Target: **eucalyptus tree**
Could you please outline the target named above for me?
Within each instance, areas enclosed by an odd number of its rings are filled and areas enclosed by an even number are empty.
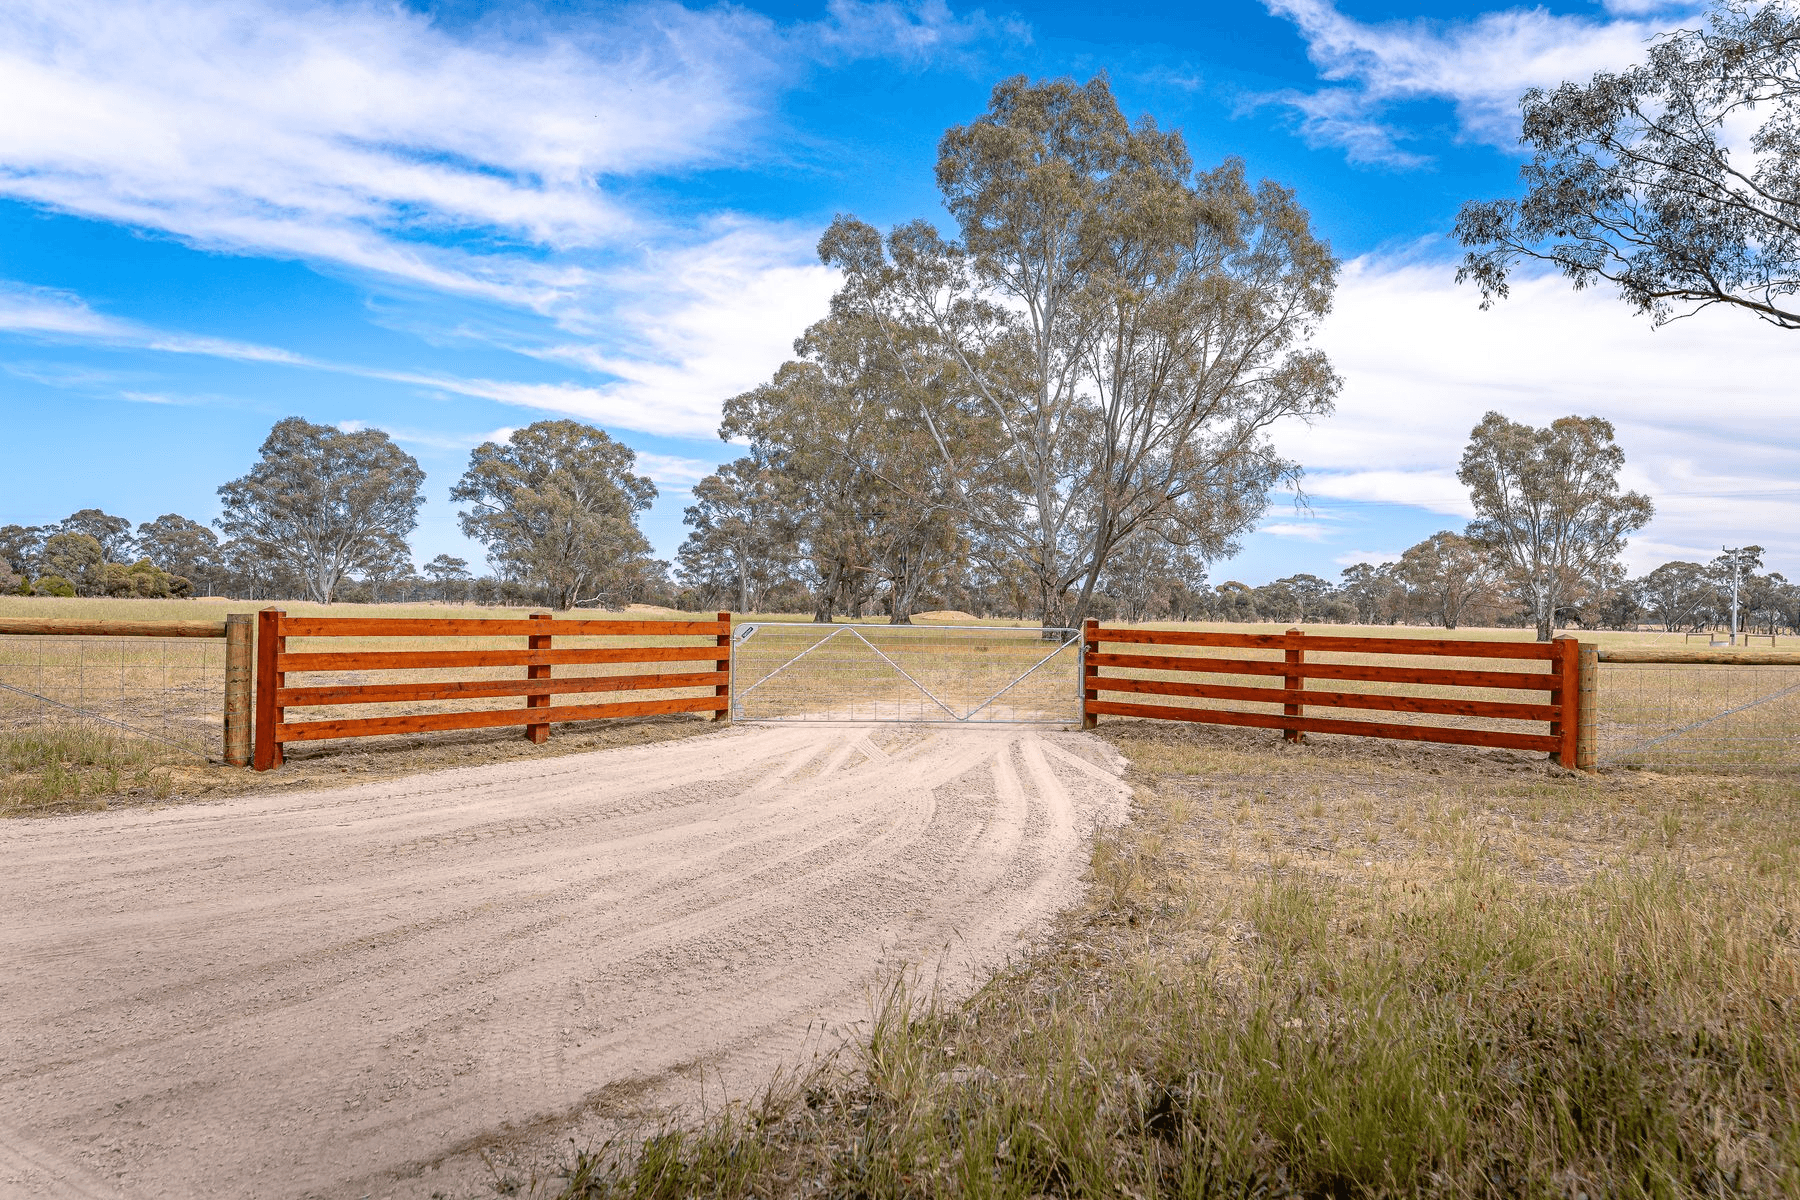
[[[441,553],[424,565],[422,574],[438,585],[440,599],[449,604],[453,591],[461,590],[466,593],[471,577],[466,559],[445,553]]]
[[[1197,607],[1197,599],[1205,588],[1207,561],[1186,547],[1173,544],[1153,529],[1144,529],[1118,547],[1109,559],[1100,591],[1114,600],[1126,621],[1143,621],[1152,610],[1182,608],[1181,620]]]
[[[765,597],[788,577],[796,549],[790,514],[782,502],[782,489],[773,471],[755,457],[745,455],[696,483],[691,491],[696,502],[684,511],[684,521],[692,530],[678,552],[677,570],[685,585],[735,597],[734,609],[740,613],[762,611]]]
[[[1500,580],[1492,559],[1466,538],[1451,531],[1440,531],[1410,548],[1404,553],[1397,567],[1398,575],[1412,591],[1419,605],[1447,630],[1456,630],[1472,607],[1493,597]]]
[[[975,450],[982,444],[980,431],[962,419],[942,360],[932,363],[929,342],[906,345],[879,337],[867,316],[840,310],[809,329],[795,344],[797,358],[781,366],[769,383],[726,401],[721,437],[748,442],[770,478],[773,519],[800,548],[815,598],[815,619],[828,621],[838,609],[856,615],[878,596],[886,602],[892,623],[907,624],[920,595],[966,555],[966,540],[956,520],[955,492],[925,424]]]
[[[1619,557],[1628,536],[1648,522],[1654,511],[1651,499],[1638,492],[1621,492],[1617,477],[1625,462],[1611,423],[1597,417],[1563,417],[1540,429],[1510,421],[1497,412],[1489,412],[1471,433],[1457,476],[1468,488],[1477,516],[1468,526],[1467,537],[1478,549],[1492,555],[1530,609],[1539,641],[1551,640],[1558,609],[1620,577]]]
[[[0,525],[0,559],[5,561],[27,578],[39,573],[40,557],[44,549],[47,538],[56,531],[54,526],[28,526],[16,524]]]
[[[260,557],[300,577],[314,601],[329,604],[350,572],[366,570],[408,555],[406,537],[416,526],[424,474],[415,460],[397,447],[386,433],[375,429],[348,431],[291,417],[277,422],[260,448],[260,458],[247,474],[218,488],[224,511],[215,524],[235,541],[236,557]]]
[[[137,549],[130,521],[97,508],[82,509],[62,520],[58,527],[59,532],[91,537],[98,543],[106,563],[123,563],[131,561]]]
[[[178,514],[169,513],[137,526],[136,545],[139,552],[161,570],[185,578],[200,586],[218,582],[221,570],[219,539],[208,527]]]
[[[1457,279],[1477,282],[1485,305],[1507,294],[1510,273],[1522,259],[1548,263],[1583,288],[1603,281],[1615,284],[1628,302],[1658,324],[1715,304],[1737,308],[1783,329],[1800,329],[1800,82],[1800,15],[1792,3],[1716,0],[1701,23],[1658,39],[1641,63],[1548,90],[1534,88],[1522,95],[1523,141],[1535,153],[1522,172],[1524,196],[1464,204],[1454,234],[1469,250]]]
[[[650,557],[650,546],[637,524],[637,514],[648,508],[658,492],[649,478],[635,473],[636,452],[594,426],[567,419],[541,421],[514,431],[505,443],[487,442],[473,449],[467,469],[449,496],[469,506],[458,514],[463,533],[486,545],[490,558],[508,578],[545,589],[556,607],[565,609],[597,601],[620,602],[637,595],[661,568]]]
[[[930,436],[970,532],[1029,566],[1045,624],[1079,622],[1116,548],[1146,529],[1208,559],[1225,555],[1262,514],[1272,489],[1297,477],[1298,466],[1279,457],[1266,433],[1278,420],[1328,414],[1340,381],[1309,339],[1330,305],[1338,265],[1289,190],[1268,181],[1252,187],[1237,159],[1197,172],[1179,133],[1125,120],[1104,77],[1037,83],[1018,76],[998,84],[982,117],[946,132],[939,145],[937,182],[961,236],[948,241],[924,221],[903,225],[884,237],[862,221],[840,216],[820,241],[821,258],[846,275],[834,309],[868,318],[899,361],[920,330],[931,335],[958,369],[958,386],[995,432],[1000,461],[1018,482],[1010,489],[971,487],[981,465],[923,411],[913,416]]]

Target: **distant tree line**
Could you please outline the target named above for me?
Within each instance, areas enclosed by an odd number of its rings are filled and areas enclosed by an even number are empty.
[[[0,526],[0,590],[50,596],[181,597],[214,595],[253,600],[305,597],[322,603],[435,600],[510,605],[618,605],[642,601],[674,603],[666,562],[654,559],[635,519],[657,494],[651,481],[632,472],[636,454],[594,427],[568,420],[543,421],[515,431],[506,442],[479,445],[451,496],[467,505],[459,515],[464,532],[486,546],[495,572],[476,578],[463,558],[443,554],[416,568],[407,539],[416,526],[425,476],[418,464],[379,429],[344,430],[291,417],[275,424],[249,473],[218,488],[223,512],[211,527],[173,512],[139,525],[97,509],[82,510],[51,526]]]

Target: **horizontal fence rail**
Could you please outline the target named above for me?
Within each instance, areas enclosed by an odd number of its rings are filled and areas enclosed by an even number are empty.
[[[1581,697],[1592,689],[1592,668],[1584,669],[1579,643],[1568,637],[1545,643],[1494,642],[1458,639],[1309,635],[1295,629],[1276,635],[1110,628],[1090,621],[1084,631],[1084,706],[1089,726],[1100,714],[1275,729],[1292,742],[1311,732],[1540,751],[1554,755],[1564,766],[1590,765],[1579,751]],[[1407,720],[1348,719],[1308,713],[1320,709],[1463,718],[1488,723],[1480,728]],[[1422,665],[1416,660],[1428,656],[1449,660],[1509,660],[1543,667],[1510,670]],[[1280,707],[1278,712],[1213,704],[1171,704],[1102,698],[1103,694],[1173,698]],[[1373,684],[1402,691],[1320,689],[1307,686],[1310,679]],[[1320,661],[1307,656],[1320,653],[1369,658],[1404,656],[1402,663]],[[1208,650],[1280,652],[1279,659],[1197,654]],[[1269,677],[1271,685],[1255,686],[1192,677]],[[1162,653],[1121,653],[1102,650],[1107,645],[1155,647]],[[1514,693],[1514,697],[1498,698],[1443,693],[1468,689]],[[1419,689],[1434,689],[1438,694],[1414,694]],[[1521,730],[1519,723],[1544,727]]]
[[[271,608],[258,616],[255,767],[263,771],[281,765],[284,744],[304,741],[521,725],[528,740],[541,743],[549,736],[550,724],[682,712],[711,713],[718,720],[729,710],[731,614],[720,613],[711,621],[561,620],[540,613],[526,619],[452,619],[292,617]],[[509,649],[430,650],[400,649],[287,650],[288,638],[320,639],[524,638],[525,646]],[[358,679],[290,685],[288,675],[524,667],[524,677],[374,683]],[[288,720],[287,709],[349,705],[380,705],[521,698],[524,706]],[[555,665],[686,664],[685,670],[551,677]],[[557,638],[648,638],[704,638],[697,644],[556,648]],[[654,698],[553,705],[553,696],[664,692]],[[670,696],[665,693],[698,690],[707,694]]]

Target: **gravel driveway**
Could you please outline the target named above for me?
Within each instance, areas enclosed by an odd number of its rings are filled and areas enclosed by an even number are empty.
[[[343,789],[0,824],[0,1195],[125,1197],[460,1196],[479,1190],[486,1156],[552,1151],[628,1098],[658,1104],[739,1089],[821,1047],[867,1013],[870,988],[905,964],[963,987],[1077,893],[1093,828],[1124,819],[1128,799],[1114,752],[1088,735],[1017,728],[774,726],[555,759],[467,768]]]

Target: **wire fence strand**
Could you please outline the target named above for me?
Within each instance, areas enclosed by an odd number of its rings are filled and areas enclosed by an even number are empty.
[[[223,639],[35,636],[0,636],[0,736],[11,737],[65,725],[98,725],[127,737],[143,738],[205,757],[217,757],[222,743],[225,644]]]

